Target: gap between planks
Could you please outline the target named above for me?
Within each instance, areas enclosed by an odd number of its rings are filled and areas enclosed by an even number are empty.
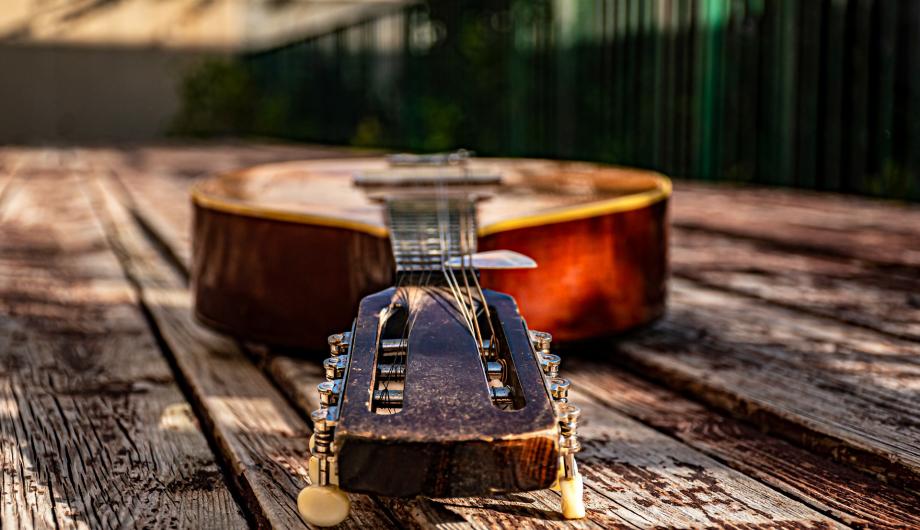
[[[0,525],[17,528],[172,526],[203,528],[235,528],[247,526],[220,473],[200,429],[136,309],[135,300],[81,190],[80,174],[63,159],[29,162],[22,173],[34,170],[37,175],[18,176],[12,184],[17,190],[0,203],[0,263],[0,329],[0,348],[4,368],[0,373],[0,425],[2,476],[0,483]]]
[[[726,526],[752,524],[784,524],[777,506],[785,505],[788,509],[799,502],[758,482],[700,453],[691,445],[652,429],[613,410],[579,386],[583,376],[579,373],[566,373],[573,381],[572,399],[583,411],[579,433],[585,448],[579,455],[579,469],[584,473],[589,513],[597,500],[613,504],[613,510],[639,527],[673,527]],[[282,388],[305,410],[316,408],[319,404],[314,386],[324,378],[315,361],[272,355],[268,349],[258,347],[268,369]],[[827,525],[829,521],[812,517],[785,521],[792,526]],[[757,516],[768,515],[770,522],[757,523]]]
[[[805,254],[791,254],[777,250],[759,241],[733,238],[702,231],[676,228],[672,231],[671,252],[671,268],[674,275],[711,288],[725,290],[766,301],[783,307],[833,319],[879,332],[895,338],[916,341],[920,340],[920,277],[912,278],[882,274],[858,260],[845,260]]]
[[[571,363],[579,376],[572,382],[603,403],[645,423],[660,431],[683,441],[712,457],[764,482],[847,524],[859,527],[886,528],[920,527],[920,505],[916,494],[896,488],[846,466],[833,462],[785,441],[767,434],[747,423],[715,413],[699,404],[617,368],[579,359]]]
[[[790,440],[893,483],[916,489],[920,464],[920,409],[917,402],[917,386],[920,382],[919,345],[849,326],[833,326],[825,319],[790,310],[756,304],[749,299],[675,280],[672,284],[672,303],[669,315],[645,332],[610,346],[637,371],[717,407],[750,420]]]
[[[182,275],[167,265],[137,227],[125,207],[115,196],[114,186],[99,178],[97,187],[104,198],[109,212],[115,215],[111,228],[120,240],[120,254],[127,254],[125,260],[141,286],[141,295],[155,317],[162,333],[183,373],[193,387],[208,384],[195,381],[209,378],[226,377],[228,371],[245,372],[240,376],[234,375],[236,385],[222,385],[222,392],[239,392],[238,388],[250,388],[251,395],[270,396],[275,409],[285,409],[289,423],[300,422],[300,416],[288,406],[286,401],[240,350],[236,343],[209,331],[192,322],[189,294]],[[447,526],[483,528],[542,528],[559,526],[581,528],[638,527],[627,518],[605,512],[607,501],[598,497],[595,506],[601,506],[588,520],[572,522],[562,520],[558,512],[558,495],[547,491],[490,498],[489,510],[480,506],[481,499],[454,499],[442,502],[419,498],[411,500],[375,499],[361,495],[348,495],[352,500],[352,514],[345,524],[355,527],[407,526],[414,527]],[[308,454],[305,448],[310,431],[304,430],[301,434],[289,433],[300,447],[297,454],[290,454],[285,464],[303,480]],[[294,508],[296,492],[307,483],[299,482],[296,488],[289,490],[287,499],[279,496],[273,499],[262,496],[252,508],[264,511],[278,511],[277,503]],[[197,357],[209,356],[232,357],[238,366],[232,368],[216,366],[214,361],[198,361],[195,366],[183,366],[182,358],[191,355]],[[250,461],[259,462],[259,448],[242,449],[235,447],[224,447],[232,459],[243,452]],[[170,291],[174,307],[180,299],[182,308],[167,307],[157,299],[156,291]],[[201,402],[206,415],[212,415],[216,403]],[[252,390],[252,380],[259,380],[258,389]],[[253,411],[247,413],[266,415],[265,411]],[[236,416],[245,416],[248,411],[240,411]],[[246,417],[237,417],[236,421],[247,421]],[[210,352],[193,352],[204,348]]]
[[[879,273],[895,274],[916,279],[920,254],[920,207],[893,201],[877,201],[827,194],[824,202],[807,192],[797,199],[786,191],[761,189],[732,189],[727,186],[709,186],[679,182],[676,188],[672,211],[673,222],[678,227],[755,240],[774,245],[777,249],[809,254],[859,260]]]
[[[205,329],[193,321],[190,296],[183,277],[166,264],[138,228],[105,179],[98,178],[93,181],[93,192],[97,198],[97,209],[125,272],[136,286],[141,302],[149,312],[171,358],[191,392],[193,405],[197,407],[216,443],[234,474],[237,486],[260,527],[285,528],[305,527],[296,510],[296,496],[307,483],[307,445],[310,429],[258,369],[247,358],[234,341]],[[361,495],[351,495],[352,515],[342,527],[348,528],[389,528],[395,525],[371,498]]]
[[[914,443],[918,438],[909,436],[905,443],[902,429],[911,429],[911,417],[917,416],[917,401],[898,389],[916,379],[914,372],[918,344],[881,335],[824,317],[804,315],[798,308],[789,309],[756,303],[755,299],[731,294],[722,288],[714,290],[680,280],[672,282],[671,314],[650,333],[643,335],[650,347],[627,344],[618,351],[637,370],[668,385],[692,393],[694,397],[771,428],[796,443],[883,478],[910,485],[915,483],[917,472]],[[156,225],[165,231],[158,234],[168,246],[182,248],[189,240],[176,234],[187,233],[190,219],[188,207],[173,210],[168,218],[162,218],[145,202],[145,193],[154,190],[169,194],[185,193],[174,179],[164,175],[154,181],[125,178],[130,187],[143,185],[143,192],[131,191],[143,218],[156,219]],[[750,389],[744,376],[767,370],[759,390],[775,387],[799,390],[800,394],[784,392],[765,400]],[[859,419],[867,414],[883,435],[867,435]],[[738,334],[729,341],[717,340],[735,327],[752,333],[748,340]],[[692,308],[701,307],[718,325],[695,319]],[[711,347],[695,348],[694,355],[681,355],[684,344],[702,342]],[[656,342],[648,337],[665,339],[669,336],[678,340]],[[808,400],[817,400],[817,406],[809,407]],[[174,197],[169,204],[183,204]]]

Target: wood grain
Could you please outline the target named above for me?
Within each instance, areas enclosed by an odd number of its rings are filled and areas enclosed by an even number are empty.
[[[602,527],[609,527],[612,523],[642,528],[662,526],[673,527],[791,524],[802,527],[835,526],[833,521],[692,449],[590,399],[585,392],[575,391],[572,400],[583,409],[583,422],[579,432],[585,448],[579,455],[579,469],[585,476],[588,519]],[[290,394],[294,402],[308,410],[318,406],[315,385],[324,379],[313,362],[273,356],[263,349],[267,367],[280,386]],[[398,518],[404,513],[417,511],[431,504],[456,504],[456,500],[417,499],[408,503],[401,501],[402,509],[392,510]],[[531,503],[557,510],[552,501],[555,494],[542,491],[509,496],[518,499],[531,499]],[[481,510],[495,506],[492,498],[478,498],[465,501]],[[480,519],[486,514],[474,511],[464,516],[477,514]],[[492,526],[500,526],[503,521],[492,519]],[[559,516],[551,512],[545,515],[551,520]],[[565,373],[577,381],[578,373]]]
[[[673,233],[671,252],[672,272],[676,275],[707,286],[752,296],[768,302],[853,324],[904,339],[920,340],[920,278],[880,273],[875,266],[856,260],[784,251],[754,239],[738,239],[700,230],[675,229]]]
[[[672,284],[672,303],[668,317],[645,332],[615,346],[617,353],[637,370],[696,397],[846,463],[886,479],[916,487],[920,465],[920,406],[917,389],[920,384],[920,345],[788,309],[774,307],[677,279]]]
[[[823,195],[818,199],[816,194],[801,192],[796,200],[791,193],[760,188],[737,190],[727,186],[708,186],[697,184],[677,183],[672,209],[672,222],[678,227],[756,240],[771,244],[778,250],[858,260],[872,267],[880,274],[893,274],[916,278],[920,255],[920,207],[891,201],[879,201]]]
[[[799,504],[777,495],[767,488],[648,428],[596,405],[589,405],[592,409],[585,415],[591,418],[585,431],[605,441],[635,438],[626,451],[621,447],[608,447],[602,443],[596,457],[590,457],[583,467],[591,470],[588,495],[590,521],[605,527],[615,524],[643,527],[654,525],[692,526],[705,524],[750,523],[765,523],[764,514],[778,519],[787,518],[803,525],[810,521],[818,525],[830,525],[834,523]],[[452,513],[471,523],[485,521],[494,526],[504,522],[482,506],[498,507],[491,500],[481,499],[464,501],[419,499],[412,501],[387,500],[383,500],[404,525],[417,522],[422,513],[428,524],[450,520],[447,514]],[[315,409],[315,384],[322,380],[314,362],[268,357],[266,361],[269,371],[304,411]],[[552,493],[538,492],[511,496],[517,499],[528,499],[548,516],[557,509]],[[617,459],[631,450],[633,460],[623,464],[633,474],[625,481],[618,471],[612,470],[605,459]],[[713,481],[731,484],[731,493],[714,491],[703,483]],[[688,464],[699,466],[699,475],[686,475],[682,466]],[[664,449],[648,445],[648,436],[664,445]],[[691,492],[680,500],[682,493],[673,493],[662,500],[665,491]],[[679,455],[679,461],[662,459],[661,454]],[[606,421],[597,431],[589,430],[598,421]],[[705,500],[694,498],[698,491]],[[174,241],[179,240],[173,235],[165,239]],[[613,521],[605,512],[617,516]],[[603,486],[590,486],[595,482]]]
[[[729,198],[736,190],[725,190],[720,205],[729,226],[758,225],[745,231],[678,230],[674,260],[677,273],[690,277],[694,262],[704,264],[695,282],[675,281],[670,317],[633,344],[623,342],[617,348],[632,368],[789,439],[793,445],[767,437],[775,443],[808,448],[836,460],[841,466],[830,464],[828,482],[851,466],[906,485],[915,484],[915,456],[916,391],[914,387],[915,343],[891,337],[912,328],[894,323],[886,327],[881,320],[884,315],[898,315],[898,307],[913,307],[908,288],[915,281],[893,249],[880,262],[870,253],[849,254],[848,231],[855,230],[863,240],[872,240],[871,231],[910,232],[916,224],[899,222],[905,209],[853,198],[829,198],[827,209],[847,244],[820,241],[814,245],[794,234],[786,241],[783,229],[759,226],[794,222],[793,213],[811,209],[822,213],[824,194],[800,202],[790,194],[769,195],[758,212],[754,211],[757,194],[744,198],[747,221],[735,223]],[[822,491],[802,483],[823,484],[812,469],[776,472],[758,459],[759,473],[751,466],[739,468],[849,523],[898,521],[888,509],[873,513],[873,504],[887,499],[885,490],[877,497],[865,496],[867,505],[847,501],[850,489]],[[770,265],[774,275],[758,283],[745,276],[745,259]],[[674,202],[677,222],[705,194],[685,195],[680,184]],[[681,434],[684,440],[729,463],[727,440],[704,444]],[[859,301],[846,312],[838,311],[843,294],[849,291]],[[667,424],[634,411],[630,413],[663,430]],[[842,324],[840,320],[887,332],[889,336]],[[706,269],[705,264],[715,268],[724,255],[726,271]],[[777,309],[751,296],[788,306]],[[174,227],[189,222],[184,220],[171,216]],[[897,493],[891,493],[891,507],[898,507]],[[746,293],[745,298],[724,292],[728,289]],[[720,286],[717,290],[700,287],[699,282]],[[772,295],[768,287],[771,282],[778,285]],[[857,474],[852,489],[859,493]],[[822,319],[804,312],[830,316]],[[742,466],[740,455],[732,465]],[[145,184],[156,188],[155,178]],[[697,221],[708,216],[692,214]]]
[[[349,347],[349,366],[340,401],[335,433],[339,484],[345,490],[408,498],[413,496],[458,497],[547,489],[557,478],[559,432],[554,405],[545,389],[544,376],[533,355],[525,326],[512,297],[485,289],[483,302],[491,308],[501,340],[496,357],[514,377],[513,387],[518,399],[513,414],[494,406],[483,373],[480,349],[445,290],[403,286],[399,295],[393,288],[363,298],[357,313]],[[406,384],[399,414],[380,414],[372,410],[369,393],[377,373],[379,330],[385,326],[384,313],[394,300],[409,300],[412,310],[407,350],[412,352],[405,361]],[[411,462],[417,469],[405,472],[398,484],[392,481],[394,462]]]
[[[192,320],[190,297],[184,279],[165,262],[134,223],[127,210],[117,199],[111,181],[101,177],[95,181],[94,192],[106,231],[126,273],[138,289],[140,299],[149,312],[178,369],[192,393],[193,403],[200,411],[224,458],[228,461],[247,506],[260,526],[278,528],[296,528],[305,526],[297,514],[296,495],[306,484],[309,428],[258,369],[246,357],[235,343],[200,326]],[[387,528],[393,525],[370,498],[351,495],[352,515],[344,527],[357,528]]]
[[[816,455],[790,443],[765,434],[750,424],[721,415],[703,406],[612,366],[583,362],[569,362],[573,383],[593,398],[688,444],[739,471],[762,480],[776,489],[852,526],[878,528],[920,527],[920,509],[917,495],[891,486],[845,466]]]
[[[0,526],[11,528],[118,528],[125,527],[242,528],[247,523],[228,489],[194,415],[178,387],[136,305],[132,293],[81,191],[83,181],[68,164],[69,159],[52,157],[30,163],[9,183],[0,205],[0,387]]]

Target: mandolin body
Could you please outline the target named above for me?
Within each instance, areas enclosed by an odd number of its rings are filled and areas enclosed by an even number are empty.
[[[196,316],[207,325],[234,336],[268,344],[318,350],[325,347],[325,338],[352,320],[363,297],[391,286],[396,272],[381,209],[350,186],[353,173],[386,166],[382,158],[287,163],[261,166],[201,182],[193,192],[194,215],[192,276]],[[532,257],[539,265],[533,270],[482,270],[482,286],[514,296],[531,329],[551,329],[557,341],[566,342],[610,336],[653,321],[664,312],[666,295],[669,180],[653,172],[587,164],[528,160],[477,159],[477,163],[508,176],[495,197],[480,204],[479,250],[510,249]]]

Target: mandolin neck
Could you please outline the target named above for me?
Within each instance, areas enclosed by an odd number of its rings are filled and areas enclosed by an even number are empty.
[[[401,277],[413,277],[423,273],[439,273],[444,270],[445,262],[451,258],[471,255],[477,251],[477,229],[475,200],[467,195],[447,198],[431,197],[391,198],[386,201],[386,212],[393,255],[397,266],[397,274]]]

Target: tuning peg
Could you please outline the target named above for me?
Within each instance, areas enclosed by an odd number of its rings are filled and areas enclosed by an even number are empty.
[[[338,404],[339,396],[341,392],[341,387],[340,380],[336,380],[332,381],[325,381],[317,385],[317,390],[319,394],[320,402],[322,406],[327,407],[333,406]]]
[[[385,380],[400,380],[405,379],[405,375],[406,365],[402,363],[390,363],[386,364],[377,364],[377,379],[382,381]]]
[[[496,380],[500,381],[503,379],[504,371],[504,365],[499,361],[489,361],[485,363],[487,376],[488,376],[489,380]]]
[[[559,371],[559,367],[561,363],[561,359],[558,355],[547,353],[539,353],[539,360],[541,368],[546,376],[550,378],[557,378]]]
[[[331,357],[324,360],[323,365],[326,378],[329,381],[340,379],[344,376],[345,369],[348,363],[349,355],[340,355],[335,357]]]
[[[333,442],[335,425],[337,417],[337,407],[331,406],[318,409],[311,413],[314,429],[310,442],[311,455],[308,466],[308,473],[311,484],[300,492],[297,499],[298,511],[302,519],[310,525],[323,526],[333,526],[342,522],[348,515],[350,508],[350,500],[339,488]],[[334,383],[320,383],[327,391],[331,387],[336,387]]]
[[[497,387],[490,387],[491,396],[494,402],[498,404],[502,404],[511,403],[512,401],[513,392],[511,388],[507,386],[499,386]]]
[[[570,386],[570,381],[566,379],[558,377],[554,377],[550,383],[550,389],[552,398],[556,401],[562,403],[566,403]]]
[[[558,406],[561,441],[561,446],[566,453],[575,453],[581,450],[581,445],[577,438],[577,423],[580,416],[580,408],[570,403],[563,403]]]
[[[348,516],[350,509],[350,502],[347,496],[335,485],[323,486],[311,485],[301,491],[297,500],[298,511],[302,519],[308,524],[323,527],[335,526],[343,522]]]
[[[408,341],[405,339],[384,339],[380,341],[380,349],[383,356],[402,356],[406,355],[408,347]]]
[[[563,472],[557,482],[561,495],[561,510],[565,519],[577,519],[585,517],[585,509],[583,497],[583,480],[578,470],[575,455],[582,448],[577,436],[577,424],[580,414],[580,408],[568,403],[560,403],[558,410],[560,433],[560,450],[562,457]]]
[[[549,333],[540,331],[530,330],[529,333],[531,341],[534,347],[538,351],[549,351],[552,340],[552,335]]]
[[[344,332],[331,335],[328,338],[328,343],[330,347],[330,352],[333,357],[347,353],[350,345],[351,337],[351,332]]]
[[[334,429],[336,423],[337,407],[322,407],[311,412],[311,420],[313,424],[315,434],[319,434],[320,432]]]

